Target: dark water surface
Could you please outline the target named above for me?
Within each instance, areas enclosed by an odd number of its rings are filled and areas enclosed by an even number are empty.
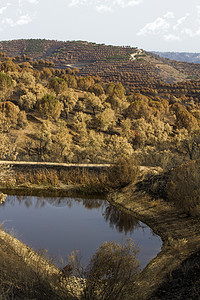
[[[102,243],[106,241],[114,241],[120,243],[128,238],[132,238],[140,249],[139,257],[142,268],[159,252],[162,244],[161,240],[158,236],[154,235],[150,228],[133,217],[128,215],[112,206],[106,200],[96,199],[73,198],[65,197],[24,196],[8,195],[5,204],[0,205],[0,223],[4,222],[4,228],[9,230],[14,228],[15,236],[34,249],[47,249],[49,254],[55,258],[65,257],[73,250],[79,250],[83,259],[83,263],[88,263],[91,256]]]

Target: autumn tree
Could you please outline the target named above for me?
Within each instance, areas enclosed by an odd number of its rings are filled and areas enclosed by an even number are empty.
[[[60,117],[61,111],[63,108],[63,106],[61,102],[56,99],[53,95],[49,94],[46,95],[42,97],[42,99],[37,101],[37,108],[40,114],[44,117],[50,119],[48,118],[52,118],[56,120]]]
[[[50,150],[50,149],[52,145],[52,135],[51,131],[50,124],[47,120],[46,122],[43,122],[40,128],[40,130],[37,137],[38,139],[38,145],[36,145],[36,152],[38,157],[38,161],[42,161],[47,159],[48,157],[47,155]]]
[[[15,142],[15,138],[10,136],[8,133],[10,130],[11,124],[6,117],[5,114],[0,111],[0,138],[1,142],[0,147],[0,159],[3,160],[14,160],[16,159],[18,154],[17,149]],[[2,171],[2,168],[0,168],[0,171]]]
[[[17,124],[18,116],[19,111],[20,111],[19,107],[14,104],[13,103],[9,101],[5,101],[5,102],[0,103],[0,111],[4,117],[4,118],[8,124],[9,123],[12,126]]]
[[[115,95],[116,96],[120,98],[123,98],[125,95],[125,90],[122,84],[120,83],[109,83],[106,87],[105,91],[109,98],[110,97],[111,97]]]
[[[42,72],[41,70],[40,75],[41,79],[49,80],[53,75],[50,69],[45,67],[43,67]]]
[[[93,130],[89,130],[88,134],[86,137],[84,152],[84,156],[89,162],[96,163],[100,163],[108,161],[105,158],[105,151],[106,151],[104,135],[100,132],[100,134],[98,131],[98,133]]]
[[[86,108],[91,109],[92,109],[94,115],[97,115],[95,114],[100,111],[105,107],[102,104],[102,103],[99,97],[98,97],[92,93],[86,93],[84,97],[84,101],[86,104]]]
[[[32,73],[25,71],[24,71],[20,73],[19,78],[20,83],[23,83],[27,89],[29,89],[34,88],[34,87],[36,83],[35,77],[34,77]]]
[[[62,74],[62,79],[64,79],[66,81],[69,88],[73,88],[73,89],[77,88],[77,81],[76,79],[73,75],[67,74],[63,75]]]
[[[104,90],[102,86],[98,83],[95,83],[94,85],[89,88],[89,92],[93,93],[97,96],[99,96],[103,94],[104,94]]]
[[[119,97],[114,94],[114,95],[111,96],[106,99],[106,102],[110,103],[111,107],[114,111],[118,113],[122,113],[123,111],[129,107],[129,103],[127,101],[125,96],[120,98],[121,97]]]
[[[166,188],[167,192],[168,200],[173,201],[178,208],[191,215],[192,210],[196,208],[200,203],[200,184],[199,186],[200,178],[200,160],[192,160],[189,162],[181,165],[171,170],[170,177]]]
[[[115,83],[111,83],[106,86],[106,94],[108,95],[106,99],[106,102],[110,103],[112,109],[115,111],[120,113],[129,106],[125,96],[125,90],[122,84],[121,83],[113,84]]]
[[[181,141],[180,148],[183,152],[184,150],[187,157],[187,154],[191,160],[198,159],[200,158],[200,134],[199,130],[197,131],[192,132],[194,133],[189,134]]]
[[[135,182],[139,172],[139,169],[135,158],[132,152],[128,155],[118,153],[117,158],[116,157],[114,163],[112,166],[108,171],[108,184],[111,188],[116,189],[124,188],[126,186],[131,183]]]
[[[86,77],[79,77],[77,83],[79,89],[83,90],[88,91],[89,88],[94,85],[94,81],[92,77],[88,76]]]
[[[143,117],[144,118],[148,121],[152,113],[152,109],[149,106],[147,102],[139,101],[135,100],[137,101],[132,102],[129,106],[125,111],[125,115],[131,119],[139,119]]]
[[[22,95],[19,99],[19,104],[21,108],[22,109],[23,109],[27,112],[35,107],[37,100],[36,95],[31,92],[26,93],[28,94]]]
[[[14,63],[13,63],[11,59],[10,59],[3,61],[0,66],[0,71],[3,72],[7,73],[8,72],[16,72],[14,71],[19,70],[19,67]]]
[[[132,123],[130,119],[128,118],[124,119],[126,120],[122,120],[120,125],[121,135],[127,138],[128,141],[132,141],[135,135],[133,130],[132,129]]]
[[[75,92],[71,90],[68,90],[58,95],[58,99],[62,104],[63,102],[63,111],[65,114],[68,119],[68,117],[70,112],[73,111],[74,108],[78,100],[78,94]]]
[[[49,82],[49,88],[53,90],[57,95],[67,90],[68,89],[68,85],[66,81],[65,80],[61,78],[56,77],[52,79]]]
[[[2,100],[9,99],[9,98],[13,91],[14,86],[13,81],[7,74],[0,72],[0,100]]]
[[[54,148],[55,150],[55,159],[59,161],[61,161],[65,160],[69,161],[72,155],[71,154],[71,149],[70,151],[72,140],[72,138],[67,127],[66,128],[66,123],[62,120],[60,120],[57,125],[57,129],[54,140],[55,142]]]
[[[132,291],[135,279],[135,275],[139,272],[139,262],[137,258],[138,249],[131,238],[121,245],[114,242],[106,242],[99,247],[91,259],[89,264],[85,269],[81,264],[80,259],[77,252],[73,252],[69,258],[69,265],[72,267],[73,273],[76,277],[80,277],[85,279],[82,294],[82,299],[100,300],[107,299],[114,299],[118,300],[125,299],[129,299],[132,294]]]
[[[121,156],[125,156],[130,157],[132,156],[134,151],[131,143],[128,142],[127,138],[120,136],[114,135],[110,137],[108,135],[105,139],[105,146],[106,144],[105,151],[105,156],[107,159],[107,161],[115,160]]]
[[[176,118],[176,124],[178,127],[179,128],[185,128],[190,131],[197,130],[199,127],[197,119],[189,112],[187,110],[184,106],[178,103],[176,103],[172,106],[172,110],[175,112]]]
[[[110,108],[106,108],[105,110],[96,115],[95,120],[95,124],[97,129],[106,131],[107,130],[111,129],[116,123],[116,121],[115,112]]]

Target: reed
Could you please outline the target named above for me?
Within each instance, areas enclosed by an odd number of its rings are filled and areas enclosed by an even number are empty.
[[[78,190],[84,191],[88,193],[97,192],[103,192],[107,190],[108,174],[106,170],[98,172],[93,171],[95,170],[77,169],[60,170],[46,169],[32,169],[30,170],[19,170],[14,173],[15,178],[16,182],[16,186],[21,186],[30,187],[34,185],[46,187],[51,188],[70,186],[76,186]]]

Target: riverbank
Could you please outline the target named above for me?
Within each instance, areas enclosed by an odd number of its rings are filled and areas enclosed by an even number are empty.
[[[156,198],[149,194],[148,188],[146,192],[144,189],[141,190],[134,184],[127,187],[120,192],[111,195],[109,200],[111,204],[131,214],[152,228],[153,232],[161,237],[163,242],[162,250],[146,267],[137,277],[136,284],[133,291],[133,295],[132,299],[176,299],[172,294],[170,297],[170,288],[175,279],[173,276],[177,276],[182,270],[182,266],[185,266],[185,261],[196,261],[189,258],[193,255],[195,257],[198,253],[200,249],[200,229],[199,224],[200,220],[200,216],[190,217],[180,211],[171,203],[167,202],[160,198],[156,197]],[[189,299],[196,299],[199,289],[195,291],[196,287],[195,286],[190,286],[190,293],[196,295],[192,298],[186,298]],[[183,286],[179,283],[176,288],[176,295],[177,299],[181,299],[177,294],[181,295]],[[187,272],[191,272],[192,267],[191,265],[187,268],[184,267],[185,277]],[[156,293],[163,296],[161,298],[156,298]],[[195,283],[197,278],[193,278]],[[169,288],[165,290],[166,286]]]
[[[36,253],[31,249],[9,234],[0,229],[0,299],[53,299],[73,299],[73,298],[68,291],[57,284],[59,273],[58,269],[40,253]]]
[[[21,242],[12,235],[7,233],[1,229],[0,230],[0,299],[43,299],[62,300],[60,299],[72,300],[79,299],[80,291],[82,289],[82,285],[76,277],[72,277],[67,281],[62,275],[61,269],[57,268],[52,259],[48,258],[45,251],[36,252],[31,248]]]
[[[140,174],[136,183],[132,184],[117,192],[109,194],[108,201],[113,205],[127,212],[145,223],[152,228],[153,232],[161,237],[163,242],[162,250],[146,267],[137,277],[135,286],[133,288],[132,299],[136,300],[159,299],[175,299],[170,292],[172,284],[175,284],[175,277],[182,272],[182,268],[184,268],[185,279],[188,271],[194,270],[195,266],[191,266],[195,262],[196,264],[196,259],[191,259],[191,257],[196,257],[200,248],[200,232],[199,223],[200,219],[198,216],[194,217],[189,217],[180,211],[171,203],[165,201],[160,197],[151,194],[149,187],[152,183],[152,178],[157,176],[160,184],[162,177],[162,169],[158,168],[154,168],[140,167]],[[60,193],[68,193],[80,192],[84,185],[79,184],[79,186],[71,185],[52,186],[36,184],[28,185],[15,185],[15,189],[21,190],[24,194],[24,188],[28,193],[33,192],[42,192],[51,193],[52,191]],[[179,291],[175,288],[177,296],[183,291],[183,285],[178,284]],[[195,294],[197,289],[195,284],[190,286],[190,290]],[[8,243],[4,240],[8,247],[13,246]],[[190,268],[186,266],[190,263]],[[194,297],[189,299],[199,299]],[[149,177],[149,185],[147,184]],[[154,179],[154,184],[157,182]],[[145,184],[140,184],[144,182],[145,180]]]

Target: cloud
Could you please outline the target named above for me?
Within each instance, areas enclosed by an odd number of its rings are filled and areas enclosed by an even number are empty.
[[[124,8],[137,6],[143,2],[143,0],[70,0],[69,5],[71,7],[89,6],[92,7],[99,12],[111,12],[115,10],[115,8]]]
[[[196,6],[196,16],[198,21],[199,19],[199,25],[197,21],[196,24],[198,24],[195,29],[194,15],[187,13],[184,16],[177,18],[173,12],[168,12],[166,13],[162,16],[157,18],[152,22],[147,24],[142,28],[141,28],[137,34],[138,36],[157,35],[161,37],[164,40],[168,42],[182,41],[187,38],[191,38],[195,37],[200,36],[200,6]]]
[[[38,0],[11,0],[7,3],[6,4],[7,0],[3,0],[4,4],[4,5],[0,10],[0,15],[3,15],[3,18],[1,18],[0,23],[0,29],[2,30],[8,27],[23,26],[29,24],[33,19],[35,15],[36,11],[32,9],[32,5],[36,6],[39,3]]]
[[[163,15],[163,18],[168,19],[174,19],[175,17],[173,12],[169,11],[167,11],[167,13]]]
[[[177,30],[186,20],[190,15],[188,12],[186,15],[181,18],[178,19],[176,23],[173,27],[174,30]]]
[[[30,15],[26,14],[26,15],[19,16],[21,17],[17,20],[16,25],[24,25],[30,23],[32,21],[32,17]]]
[[[187,36],[191,38],[193,38],[199,36],[200,36],[200,27],[195,30],[193,30],[189,28],[185,28],[181,31],[181,35]]]
[[[164,35],[164,40],[168,42],[181,41],[181,40],[180,36],[173,34],[168,34]]]
[[[2,25],[7,25],[11,27],[14,27],[20,25],[24,25],[29,23],[33,20],[32,19],[30,15],[23,15],[18,18],[20,19],[14,20],[11,18],[4,18],[1,22]]]
[[[97,5],[96,8],[97,11],[100,12],[113,12],[113,8],[109,6],[103,5]]]
[[[1,22],[2,25],[9,25],[11,27],[15,26],[14,25],[14,21],[10,18],[4,18]]]
[[[8,3],[7,4],[7,5],[1,8],[0,9],[0,15],[4,13],[5,10],[6,12],[7,8],[12,4]]]
[[[154,22],[146,24],[137,34],[139,36],[145,36],[151,34],[159,34],[165,32],[170,28],[170,24],[169,20],[170,20],[174,18],[174,16],[173,12],[167,12],[166,14],[161,17],[158,17]]]
[[[198,23],[200,23],[200,5],[198,5],[196,6],[197,12],[197,16],[198,20],[197,18]]]
[[[29,3],[34,4],[38,4],[38,0],[28,0]]]

